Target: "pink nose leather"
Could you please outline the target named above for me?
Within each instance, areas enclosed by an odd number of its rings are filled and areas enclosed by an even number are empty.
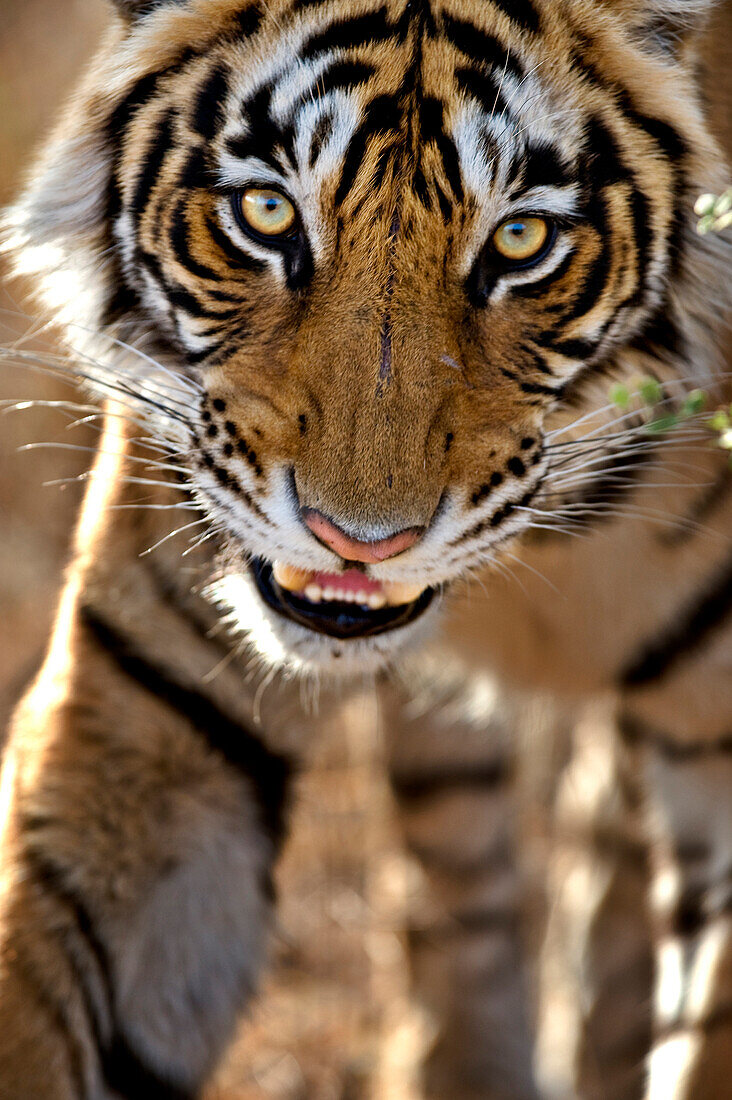
[[[390,537],[371,542],[353,539],[321,513],[314,509],[302,508],[302,514],[304,522],[317,538],[345,560],[373,564],[386,560],[402,552],[412,546],[420,538],[424,528],[416,527],[403,530]]]

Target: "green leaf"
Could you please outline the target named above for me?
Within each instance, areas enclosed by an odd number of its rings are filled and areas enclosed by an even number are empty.
[[[657,380],[649,377],[641,380],[639,387],[639,391],[642,398],[645,403],[650,406],[657,404],[662,398],[663,394],[661,386]]]
[[[621,409],[627,409],[630,399],[630,393],[626,385],[622,384],[617,384],[612,387],[609,394],[611,402]]]
[[[708,398],[705,392],[697,389],[688,394],[682,406],[681,414],[685,417],[689,417],[701,413],[706,406]]]
[[[658,418],[648,424],[648,431],[656,434],[660,433],[664,433],[679,425],[679,417],[673,414],[668,415]]]

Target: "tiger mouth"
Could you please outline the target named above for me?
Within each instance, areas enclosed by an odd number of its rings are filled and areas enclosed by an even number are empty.
[[[406,625],[417,619],[429,606],[437,592],[434,588],[374,581],[352,569],[339,576],[308,573],[257,558],[251,564],[250,569],[260,596],[268,606],[281,615],[315,632],[341,639],[354,639],[377,635]]]

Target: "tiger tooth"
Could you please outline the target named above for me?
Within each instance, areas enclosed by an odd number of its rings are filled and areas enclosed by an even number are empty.
[[[422,593],[425,589],[425,585],[414,584],[410,584],[399,582],[385,582],[383,586],[386,602],[390,606],[398,606],[414,602]]]
[[[275,561],[272,568],[274,578],[281,587],[289,591],[299,591],[305,588],[311,580],[312,575],[312,571],[305,571],[281,562]]]
[[[322,590],[320,586],[316,584],[308,584],[303,592],[305,596],[310,602],[317,603],[321,602],[322,598]]]

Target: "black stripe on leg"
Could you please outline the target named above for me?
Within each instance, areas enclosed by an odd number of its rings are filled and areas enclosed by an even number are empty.
[[[194,1100],[194,1094],[170,1083],[143,1063],[120,1034],[115,1018],[112,968],[108,953],[98,934],[86,904],[68,882],[63,869],[33,847],[28,845],[24,852],[24,866],[40,890],[62,906],[70,924],[93,958],[100,978],[109,1015],[109,1025],[103,1027],[89,987],[88,979],[70,947],[68,931],[59,930],[64,952],[78,987],[96,1046],[101,1074],[106,1085],[121,1100]],[[77,1097],[81,1098],[87,1095],[83,1082],[81,1054],[62,1009],[47,996],[49,1013],[53,1010],[54,1022],[67,1037]],[[23,820],[24,830],[29,834],[37,833],[52,822],[34,818]]]
[[[390,776],[391,783],[396,795],[404,801],[411,801],[437,797],[457,791],[490,791],[513,778],[513,769],[508,761],[500,759],[478,766],[461,768],[448,767],[438,770],[408,772],[397,769]]]
[[[673,622],[662,632],[645,644],[620,672],[620,683],[626,687],[636,687],[659,680],[680,660],[693,654],[724,621],[732,608],[732,558],[716,575],[708,580],[704,588],[683,607]]]
[[[92,607],[84,606],[80,612],[82,622],[99,646],[110,655],[124,673],[157,698],[165,702],[193,725],[209,746],[251,780],[258,806],[261,823],[277,849],[284,838],[286,813],[292,767],[288,759],[269,750],[261,740],[243,726],[233,721],[202,694],[175,681],[166,670],[148,661],[145,655],[135,650],[132,642],[107,623]]]
[[[654,1045],[659,1045],[677,1035],[696,1031],[708,1035],[720,1027],[732,1027],[732,1003],[726,1003],[719,1006],[707,1012],[706,1015],[695,1021],[680,1021],[658,1031],[654,1037]]]
[[[23,981],[27,984],[39,1007],[46,1015],[53,1029],[58,1033],[62,1040],[67,1053],[69,1081],[73,1090],[74,1100],[87,1100],[88,1096],[83,1066],[84,1058],[79,1039],[68,1016],[67,1006],[55,990],[51,989],[45,975],[28,956],[23,946],[14,944],[11,940],[8,946],[12,958],[13,966]]]
[[[619,724],[621,735],[624,741],[631,746],[645,746],[651,748],[669,761],[679,763],[700,761],[710,756],[732,754],[732,733],[722,735],[709,740],[690,742],[681,742],[664,732],[654,728],[627,713],[621,717]]]
[[[106,1009],[111,1019],[113,1015],[113,984],[109,959],[106,949],[97,933],[87,907],[76,891],[66,882],[63,870],[55,864],[51,858],[41,853],[30,843],[25,849],[23,857],[25,869],[41,892],[51,897],[61,906],[76,934],[76,939],[83,943],[94,962],[102,987]],[[63,946],[83,998],[87,1015],[98,1047],[103,1045],[103,1026],[86,976],[69,949],[68,936],[62,933]],[[21,823],[23,831],[26,835],[32,836],[53,825],[53,821],[43,818],[30,818],[26,816]]]
[[[196,1100],[196,1093],[190,1090],[181,1088],[164,1080],[141,1061],[123,1037],[117,1035],[110,1047],[102,1053],[102,1067],[105,1082],[121,1100]]]

